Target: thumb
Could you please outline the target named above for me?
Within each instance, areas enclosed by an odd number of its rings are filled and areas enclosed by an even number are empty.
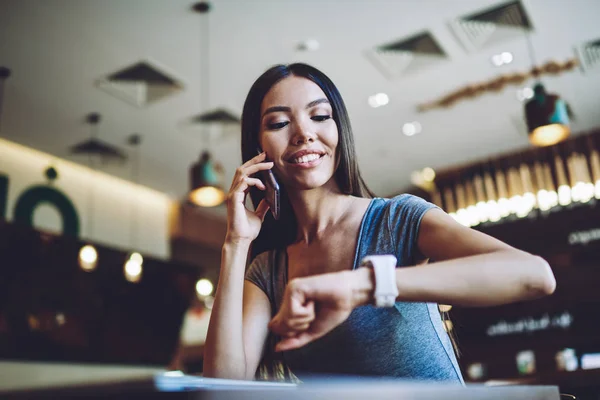
[[[262,199],[256,209],[255,214],[263,221],[266,214],[270,208],[270,207],[266,200]]]

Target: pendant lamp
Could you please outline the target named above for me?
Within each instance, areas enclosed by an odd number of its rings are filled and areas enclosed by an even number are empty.
[[[543,147],[550,146],[565,140],[570,135],[569,120],[566,103],[557,94],[550,94],[546,92],[545,88],[541,83],[537,83],[534,87],[534,97],[526,103],[525,112],[529,135],[529,140],[533,145]]]
[[[191,190],[189,194],[189,200],[194,204],[203,207],[213,207],[221,204],[225,199],[225,192],[220,186],[222,174],[222,168],[219,163],[214,162],[209,152],[205,151],[201,155],[199,160],[190,167],[190,184]]]
[[[533,145],[541,147],[550,146],[563,141],[570,135],[569,116],[566,103],[558,95],[547,93],[545,88],[542,83],[538,81],[533,88],[534,94],[533,98],[528,101],[525,106],[525,117],[528,128],[528,132],[529,140]],[[540,70],[536,65],[536,59],[534,49],[531,40],[530,33],[526,32],[526,36],[528,52],[532,63],[532,72],[537,78],[538,74],[534,72]]]
[[[201,153],[199,160],[190,167],[190,190],[188,194],[188,200],[193,204],[202,207],[214,207],[223,203],[225,199],[225,193],[221,186],[222,178],[222,167],[214,161],[210,153],[206,150]],[[210,47],[209,35],[210,33],[207,16],[211,8],[209,2],[201,1],[193,5],[193,11],[203,16],[202,32],[201,39],[202,51],[200,56],[203,63],[201,70],[201,108],[206,110],[209,106],[210,84],[210,72],[209,67]],[[207,136],[209,133],[206,125],[209,121],[201,118],[199,122],[203,125],[203,135]]]

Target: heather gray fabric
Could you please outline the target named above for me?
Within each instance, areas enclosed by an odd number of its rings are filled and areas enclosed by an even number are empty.
[[[397,302],[393,308],[376,308],[370,305],[356,308],[345,322],[323,337],[299,349],[282,353],[284,362],[298,378],[304,380],[314,377],[349,375],[398,377],[416,380],[453,381],[460,384],[464,382],[450,340],[443,327],[436,303]],[[418,197],[405,194],[390,199],[376,198],[372,200],[362,220],[353,268],[358,268],[361,259],[367,255],[384,254],[393,254],[398,258],[398,267],[414,265],[422,259],[416,244],[421,219],[425,212],[436,206]],[[287,251],[283,250],[264,252],[255,258],[247,271],[246,279],[262,289],[270,299],[274,314],[279,307],[287,281]],[[268,348],[273,342],[269,340]]]

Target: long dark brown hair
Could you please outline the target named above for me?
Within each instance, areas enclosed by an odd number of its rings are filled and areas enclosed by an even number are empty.
[[[261,75],[252,86],[245,101],[242,116],[242,138],[241,142],[242,158],[244,163],[256,156],[259,145],[259,135],[261,120],[261,108],[264,97],[275,84],[288,77],[293,76],[309,79],[321,88],[328,100],[332,108],[332,117],[337,126],[339,138],[336,153],[336,162],[337,167],[334,173],[334,178],[341,192],[359,197],[374,197],[362,178],[358,167],[353,134],[349,117],[343,100],[338,90],[331,80],[323,73],[314,67],[301,63],[273,66]],[[281,189],[281,215],[278,221],[274,220],[271,213],[267,213],[259,235],[253,242],[249,261],[262,252],[277,248],[285,248],[295,240],[297,232],[297,221],[288,198],[285,186],[279,182]],[[253,205],[257,207],[259,203],[264,197],[264,192],[255,188],[250,188],[250,194]]]

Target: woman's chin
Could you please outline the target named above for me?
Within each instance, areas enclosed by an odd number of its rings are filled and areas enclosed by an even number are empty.
[[[333,177],[315,176],[310,177],[306,177],[303,179],[297,179],[293,180],[289,186],[294,190],[299,191],[303,191],[312,190],[329,187],[334,181]]]

